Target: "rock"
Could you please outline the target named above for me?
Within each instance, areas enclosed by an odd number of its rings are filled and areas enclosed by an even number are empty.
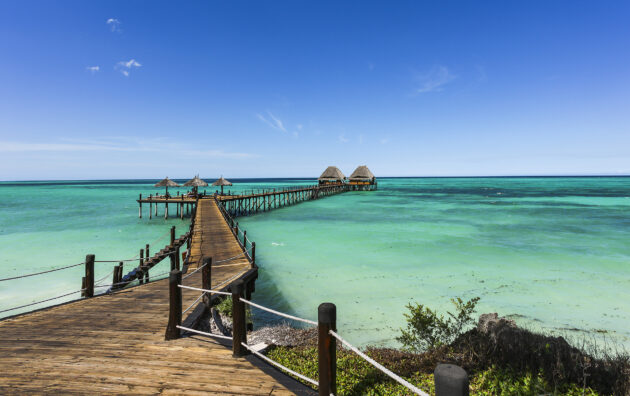
[[[514,320],[499,317],[497,313],[488,313],[480,315],[479,320],[477,325],[477,329],[480,333],[487,334],[506,327],[517,328],[517,326]]]

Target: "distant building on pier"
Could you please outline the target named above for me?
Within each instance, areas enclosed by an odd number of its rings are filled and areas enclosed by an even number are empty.
[[[335,166],[329,166],[321,175],[318,180],[320,185],[333,184],[343,183],[346,178],[344,174]]]
[[[374,175],[367,166],[363,165],[356,168],[349,178],[349,185],[358,186],[354,189],[365,189],[369,190],[376,189],[376,179]]]

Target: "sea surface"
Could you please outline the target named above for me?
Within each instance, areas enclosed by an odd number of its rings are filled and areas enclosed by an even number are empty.
[[[477,313],[494,312],[513,318],[520,325],[563,335],[578,341],[587,339],[630,350],[630,178],[620,177],[550,178],[380,178],[378,191],[346,193],[239,219],[249,238],[257,243],[257,261],[261,269],[253,299],[264,305],[309,319],[316,319],[318,304],[331,301],[337,305],[339,332],[355,344],[397,346],[395,338],[405,324],[406,304],[419,303],[444,313],[452,307],[450,299],[481,297]],[[164,219],[162,206],[158,218],[149,219],[146,204],[143,219],[138,218],[137,196],[163,191],[153,187],[155,180],[126,181],[0,182],[0,279],[83,262],[86,254],[96,254],[96,260],[136,259],[140,248],[149,242],[154,253],[168,242],[168,228],[175,224],[180,235],[188,227],[189,219]],[[0,283],[0,311],[79,290],[84,269],[80,266],[61,271]],[[315,179],[237,179],[230,192],[314,183]],[[2,317],[78,298],[79,292],[65,297],[29,307],[0,313]],[[102,284],[111,283],[112,263],[96,263],[96,279]],[[257,325],[280,322],[271,316],[255,310],[254,318]],[[168,260],[152,270],[155,275],[168,271]],[[125,274],[135,263],[125,262]]]

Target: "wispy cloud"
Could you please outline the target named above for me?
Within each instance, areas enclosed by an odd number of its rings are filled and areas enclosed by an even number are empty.
[[[422,73],[417,73],[414,77],[418,84],[419,85],[415,92],[418,94],[420,93],[437,92],[442,91],[444,86],[457,78],[457,75],[451,73],[447,67],[443,66],[436,66],[428,72]]]
[[[110,26],[111,31],[114,32],[122,32],[121,26],[121,22],[117,19],[113,18],[109,18],[106,22],[108,26]]]
[[[93,74],[99,71],[100,69],[100,67],[98,66],[89,66],[85,68],[87,70]]]
[[[257,118],[272,128],[286,133],[287,131],[283,123],[280,119],[276,117],[269,111],[267,111],[268,118],[259,113],[256,114]]]
[[[120,71],[121,73],[127,77],[129,76],[131,70],[135,68],[140,68],[142,65],[134,59],[132,59],[128,61],[121,61],[116,64],[115,69],[116,70]]]
[[[349,139],[344,136],[346,135],[342,134],[338,136],[338,141],[341,143],[345,143],[349,142]]]
[[[132,153],[147,152],[161,153],[179,156],[192,156],[208,158],[223,158],[240,159],[257,157],[253,154],[238,152],[231,152],[219,149],[190,149],[190,146],[175,142],[167,138],[159,138],[149,139],[124,137],[119,138],[103,138],[90,140],[76,139],[59,139],[58,141],[33,143],[16,141],[0,141],[0,152],[6,153],[43,152],[124,152]]]
[[[380,139],[380,144],[388,144],[390,140],[389,138],[384,138]]]

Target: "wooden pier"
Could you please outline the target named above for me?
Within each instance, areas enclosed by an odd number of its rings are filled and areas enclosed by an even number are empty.
[[[233,358],[231,349],[220,343],[203,337],[189,334],[176,340],[164,341],[169,312],[169,290],[168,278],[98,296],[39,310],[0,321],[0,394],[42,393],[83,394],[114,393],[153,394],[159,393],[273,395],[310,393],[304,386],[253,358]],[[232,281],[242,278],[247,283],[249,292],[253,291],[257,272],[253,259],[248,255],[213,198],[200,199],[196,212],[186,273],[193,273],[182,284],[197,287],[202,287],[202,271],[193,272],[203,257],[213,257],[211,287],[225,290]],[[182,304],[186,307],[194,302],[199,293],[184,291]],[[200,309],[191,309],[188,321],[196,320]],[[172,257],[176,254],[171,250],[167,257]]]
[[[249,194],[193,197],[138,197],[141,217],[143,203],[148,203],[150,216],[157,215],[157,204],[165,204],[165,218],[168,214],[167,204],[177,204],[177,216],[191,215],[191,228],[177,239],[172,228],[170,244],[150,257],[149,246],[141,250],[137,267],[123,277],[121,264],[114,265],[112,284],[107,294],[99,294],[94,285],[94,265],[108,265],[89,256],[85,261],[86,273],[82,287],[83,299],[0,320],[0,394],[43,393],[64,393],[96,394],[109,393],[158,394],[225,394],[260,395],[313,394],[312,390],[252,356],[242,357],[243,352],[235,353],[223,343],[173,327],[173,275],[183,278],[179,285],[226,291],[233,285],[243,286],[242,297],[250,300],[259,273],[255,261],[256,246],[239,227],[233,217],[252,214],[351,190],[348,184],[329,184],[325,185],[253,192]],[[205,296],[187,289],[175,287],[182,294],[174,315],[184,316],[182,327],[197,328],[217,295]],[[152,267],[168,257],[171,264],[170,282],[153,273]],[[180,264],[180,250],[185,244],[187,254]]]

